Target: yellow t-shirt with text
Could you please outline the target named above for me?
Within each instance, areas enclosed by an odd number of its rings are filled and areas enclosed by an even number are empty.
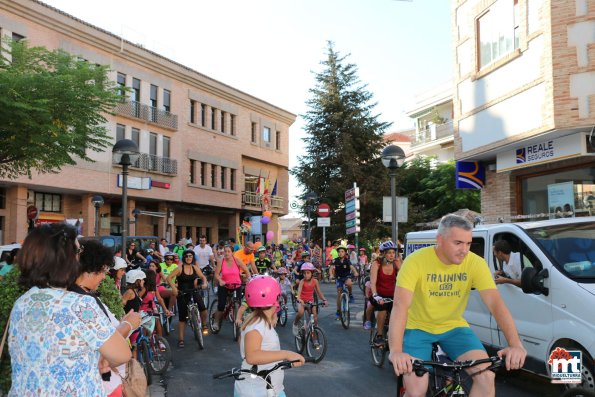
[[[484,259],[470,251],[461,264],[444,264],[436,255],[434,247],[427,247],[418,250],[406,257],[397,277],[397,286],[413,292],[413,299],[408,311],[406,329],[419,329],[434,334],[443,333],[458,327],[469,327],[468,323],[463,317],[472,287],[479,291],[490,289],[496,289],[492,276]]]

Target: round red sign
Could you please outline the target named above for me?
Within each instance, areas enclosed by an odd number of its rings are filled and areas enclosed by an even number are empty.
[[[32,205],[27,208],[27,217],[29,220],[33,220],[37,218],[38,214],[38,209],[34,206]]]
[[[325,203],[320,203],[322,204],[319,204],[317,211],[318,216],[323,217],[330,217],[330,214],[331,210],[329,205]]]

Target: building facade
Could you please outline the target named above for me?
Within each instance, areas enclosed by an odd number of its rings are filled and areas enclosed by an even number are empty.
[[[589,198],[595,187],[595,156],[593,130],[595,119],[595,4],[586,0],[454,0],[453,5],[454,85],[453,103],[454,110],[455,158],[459,160],[482,162],[486,167],[486,182],[482,194],[482,215],[489,217],[540,219],[555,216],[581,216],[589,214]]]
[[[210,243],[235,236],[244,217],[261,214],[263,193],[267,190],[273,219],[261,232],[274,231],[274,241],[280,241],[281,231],[278,218],[287,213],[289,146],[289,128],[296,119],[296,115],[211,78],[35,0],[0,0],[0,35],[16,40],[26,39],[30,45],[63,50],[96,64],[109,65],[111,78],[119,85],[130,88],[129,97],[114,109],[115,115],[107,115],[107,127],[115,141],[125,138],[137,142],[141,153],[140,159],[130,168],[128,187],[128,205],[131,221],[128,235],[156,235],[169,239],[190,238],[194,241],[204,233]],[[61,172],[0,181],[0,219],[2,243],[22,241],[32,224],[65,220],[79,225],[83,235],[93,235],[97,211],[99,217],[99,235],[119,234],[121,230],[121,167],[113,162],[110,148],[105,152],[88,153],[94,162],[79,161],[76,166],[63,167]],[[101,195],[106,203],[96,211],[92,202],[93,195]]]

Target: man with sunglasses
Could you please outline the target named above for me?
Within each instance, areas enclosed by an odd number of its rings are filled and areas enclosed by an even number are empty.
[[[253,243],[249,241],[245,243],[243,248],[235,252],[234,256],[242,261],[248,268],[252,274],[259,274],[255,264],[254,245]]]

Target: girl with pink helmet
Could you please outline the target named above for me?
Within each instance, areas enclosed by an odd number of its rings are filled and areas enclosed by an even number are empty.
[[[323,300],[325,305],[328,303],[320,288],[318,281],[313,277],[313,273],[316,269],[312,263],[307,262],[301,265],[301,271],[304,277],[299,283],[297,295],[297,299],[299,306],[293,325],[293,332],[294,336],[298,335],[300,327],[300,321],[304,314],[305,305],[314,302],[314,293]],[[317,307],[312,307],[311,309],[314,316],[314,323],[317,324]]]
[[[280,350],[279,337],[274,329],[277,319],[277,313],[281,291],[279,284],[272,276],[256,276],[248,282],[245,291],[245,298],[249,307],[253,310],[242,326],[240,341],[240,353],[243,358],[242,369],[250,369],[253,365],[257,365],[259,371],[272,368],[277,362],[285,360],[300,360],[293,365],[297,367],[303,365],[304,357],[297,353],[286,350]],[[266,384],[263,380],[257,377],[247,377],[240,381],[236,381],[234,387],[234,396],[246,397],[267,395]],[[275,395],[285,397],[283,382],[283,371],[275,371],[270,376],[270,381],[274,388]]]

